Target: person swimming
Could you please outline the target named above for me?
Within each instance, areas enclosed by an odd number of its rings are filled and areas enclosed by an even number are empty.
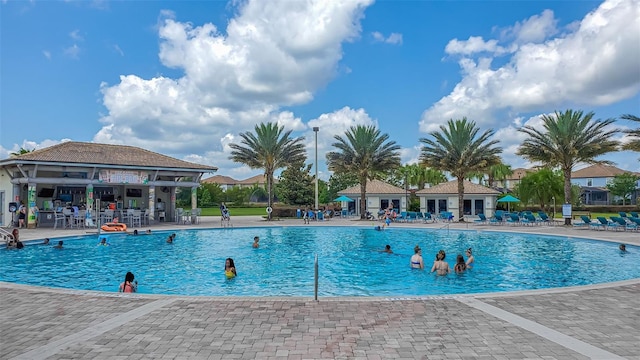
[[[468,248],[466,251],[467,259],[465,263],[467,268],[469,269],[472,268],[475,260],[473,255],[472,254],[472,248]]]
[[[626,245],[624,244],[620,244],[619,246],[619,250],[622,252],[626,252]]]
[[[102,237],[100,240],[100,241],[98,245],[101,246],[107,246],[111,245],[107,242],[107,238],[106,237]]]

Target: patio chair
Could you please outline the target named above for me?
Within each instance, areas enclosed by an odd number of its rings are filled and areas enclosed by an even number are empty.
[[[435,219],[430,212],[425,212],[424,215],[423,222],[426,223],[430,221],[433,222],[435,222]]]
[[[63,213],[55,211],[54,212],[54,230],[56,230],[58,226],[58,222],[60,221],[63,229],[66,227],[66,217]]]
[[[582,222],[573,223],[572,225],[575,227],[585,227],[589,228],[590,227],[594,224],[588,216],[584,215],[581,216]]]
[[[639,214],[637,213],[639,212],[631,212],[629,213],[632,219],[633,218],[640,218]]]
[[[541,220],[536,219],[536,217],[530,212],[528,212],[524,214],[524,218],[520,220],[524,225],[528,225],[527,224],[534,226],[533,225],[539,224],[543,221],[540,219]]]
[[[540,218],[542,223],[544,223],[548,224],[553,225],[553,223],[547,214],[543,211],[539,211],[538,214],[538,215]]]
[[[625,231],[628,230],[636,230],[638,229],[638,225],[634,222],[625,220],[624,218],[620,217],[611,217],[612,220],[616,222],[622,227],[623,227]]]
[[[522,223],[521,222],[519,215],[515,213],[510,213],[509,216],[509,218],[507,218],[507,222],[514,226]]]
[[[627,213],[622,211],[619,212],[620,217],[624,219],[627,218]]]
[[[478,215],[479,219],[473,219],[474,223],[483,224],[487,223],[487,221],[488,221],[486,217],[483,213],[479,213]]]
[[[406,222],[407,220],[407,213],[406,211],[402,211],[396,218],[396,221],[399,222]]]
[[[493,217],[489,220],[489,224],[502,225],[504,222],[504,218],[502,217],[502,213],[498,214],[500,213],[496,212]]]
[[[620,228],[620,225],[617,223],[616,222],[607,220],[605,217],[597,217],[598,221],[608,230],[612,228],[617,231],[618,228]]]

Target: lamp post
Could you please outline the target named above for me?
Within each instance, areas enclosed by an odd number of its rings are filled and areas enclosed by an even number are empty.
[[[555,196],[552,197],[553,205],[553,210],[552,215],[553,213],[553,218],[555,218],[556,204],[555,200]]]
[[[319,127],[313,127],[313,130],[315,134],[315,208],[316,212],[319,208],[318,199],[318,135]]]

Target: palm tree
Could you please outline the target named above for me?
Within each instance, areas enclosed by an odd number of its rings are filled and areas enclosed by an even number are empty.
[[[422,166],[419,164],[411,164],[409,173],[409,184],[417,186],[418,190],[424,189],[426,184],[433,186],[446,181],[446,177],[442,171]]]
[[[619,143],[611,138],[619,131],[615,129],[605,129],[614,123],[614,119],[592,121],[594,113],[590,112],[584,115],[582,111],[567,110],[562,113],[556,111],[553,115],[545,115],[541,117],[543,124],[542,129],[528,125],[518,130],[529,136],[517,150],[517,154],[522,156],[531,161],[540,162],[550,167],[560,167],[564,177],[564,203],[571,203],[571,173],[575,165],[579,163],[602,164],[611,164],[611,161],[599,160],[594,159],[599,156],[617,150]],[[571,225],[571,218],[566,218],[565,225]]]
[[[488,187],[494,187],[496,181],[504,181],[507,177],[512,175],[513,171],[510,165],[503,164],[502,161],[500,163],[489,167],[486,172],[488,179]]]
[[[271,207],[273,198],[272,183],[273,185],[274,170],[285,167],[293,163],[304,162],[306,159],[306,154],[305,147],[303,143],[305,137],[301,137],[294,139],[290,138],[291,130],[284,132],[284,126],[279,127],[276,123],[262,123],[255,126],[255,134],[250,132],[241,133],[241,144],[237,144],[233,143],[229,145],[233,150],[229,159],[246,165],[253,169],[264,169],[264,174],[267,180],[268,206]],[[269,213],[267,218],[271,219],[271,213]]]
[[[388,141],[388,134],[383,134],[374,126],[357,125],[350,128],[345,134],[345,138],[337,135],[333,138],[337,141],[331,145],[338,150],[329,152],[326,156],[329,170],[333,171],[339,174],[344,173],[356,174],[360,185],[360,215],[363,220],[366,214],[366,189],[367,181],[373,179],[375,175],[381,172],[400,167],[400,156],[399,152],[400,146],[393,141]]]
[[[623,143],[622,149],[625,150],[640,152],[640,128],[624,130],[625,134],[629,134],[632,140],[624,145]],[[638,122],[640,122],[640,117],[635,116],[630,114],[626,114],[621,116],[622,119]]]
[[[434,139],[426,138],[419,139],[423,144],[420,158],[423,164],[438,170],[447,171],[453,176],[457,178],[459,221],[463,222],[464,200],[464,180],[470,173],[486,171],[488,167],[500,163],[499,155],[503,149],[495,146],[499,140],[489,140],[494,134],[494,130],[488,130],[478,136],[479,129],[473,121],[468,121],[466,117],[460,120],[449,120],[446,126],[440,126],[441,132],[435,132],[429,133]]]
[[[13,157],[21,155],[35,151],[35,148],[30,150],[25,148],[21,147],[18,152],[13,152],[9,154]]]

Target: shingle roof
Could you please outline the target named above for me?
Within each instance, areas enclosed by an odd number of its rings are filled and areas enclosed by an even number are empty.
[[[2,160],[0,163],[15,161],[51,162],[58,163],[98,164],[109,165],[130,166],[167,168],[190,169],[208,171],[216,171],[217,167],[210,166],[188,162],[140,148],[126,145],[117,145],[82,142],[64,142],[59,144]]]
[[[384,182],[379,180],[370,180],[367,182],[366,189],[367,193],[372,194],[405,194],[405,189],[400,188]],[[340,195],[347,195],[349,194],[360,195],[360,186],[359,184],[337,192]]]
[[[599,178],[614,177],[615,175],[619,175],[630,171],[625,171],[614,166],[599,164],[595,164],[585,168],[572,172],[572,179],[581,178]]]
[[[213,183],[223,185],[234,185],[238,183],[238,181],[230,177],[221,175],[216,175],[202,180],[201,182],[204,183]]]
[[[529,172],[533,172],[537,170],[534,169],[517,168],[512,170],[512,175],[511,175],[504,180],[520,180],[520,179],[525,177]]]
[[[266,179],[264,175],[265,174],[259,174],[244,180],[238,181],[238,184],[249,185],[253,185],[257,183],[260,184],[266,183]],[[277,183],[277,179],[275,177],[274,179],[274,183]]]
[[[448,182],[447,182],[436,185],[430,188],[423,189],[416,192],[417,195],[424,194],[458,194],[457,180],[453,180]],[[464,194],[500,194],[500,192],[496,190],[477,184],[471,182],[467,180],[464,180]]]

